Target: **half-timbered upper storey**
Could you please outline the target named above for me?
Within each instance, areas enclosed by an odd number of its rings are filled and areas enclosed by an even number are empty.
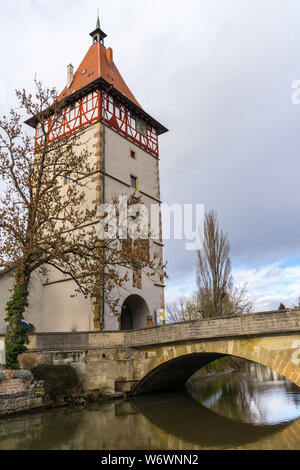
[[[58,97],[65,104],[63,113],[53,126],[50,115],[48,124],[49,134],[49,142],[61,136],[75,131],[103,119],[112,128],[157,157],[159,156],[158,135],[167,132],[166,128],[144,111],[124,81],[113,60],[113,49],[104,47],[104,39],[106,35],[100,28],[100,23],[98,18],[96,28],[91,34],[93,43],[77,70],[73,75],[73,65],[68,65],[68,74],[67,85]],[[43,138],[43,132],[36,119],[32,118],[25,122],[36,129],[36,145],[40,144]]]

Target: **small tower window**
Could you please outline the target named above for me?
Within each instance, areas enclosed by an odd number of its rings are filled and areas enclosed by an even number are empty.
[[[135,188],[136,190],[137,188],[137,177],[136,177],[132,175],[130,177],[130,183],[131,187]]]
[[[43,134],[43,132],[41,124],[38,124],[37,131],[37,137],[41,137]]]
[[[136,152],[134,150],[130,150],[130,155],[134,160],[136,157]]]
[[[69,173],[65,175],[64,178],[64,184],[68,184],[72,182],[72,173]]]

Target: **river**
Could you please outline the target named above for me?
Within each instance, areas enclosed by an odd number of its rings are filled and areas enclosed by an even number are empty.
[[[99,450],[150,449],[192,449],[300,449],[300,388],[264,367],[256,364],[248,364],[243,370],[210,378],[193,378],[188,384],[185,391],[180,391],[137,397],[124,401],[113,401],[81,408],[62,408],[8,418],[0,420],[0,449],[95,449]]]

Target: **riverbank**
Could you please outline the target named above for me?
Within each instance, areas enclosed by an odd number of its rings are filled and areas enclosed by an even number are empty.
[[[112,394],[108,393],[100,389],[84,391],[76,372],[71,366],[64,366],[42,365],[32,371],[24,369],[16,370],[0,370],[0,418],[14,415],[30,413],[36,411],[40,411],[51,408],[58,408],[70,406],[85,406],[92,403],[96,403],[100,404],[115,399],[124,398],[124,392]]]
[[[75,407],[79,407],[83,408],[92,404],[103,404],[107,402],[124,399],[127,394],[119,393],[112,395],[103,395],[98,390],[80,393],[75,393],[61,398],[57,401],[50,400],[45,394],[44,390],[41,385],[36,396],[34,390],[4,394],[0,394],[0,420],[10,417],[36,413],[57,408]]]

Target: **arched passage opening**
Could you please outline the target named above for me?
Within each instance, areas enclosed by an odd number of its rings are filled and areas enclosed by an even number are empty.
[[[163,391],[166,390],[173,390],[183,388],[190,377],[202,367],[219,358],[227,356],[235,356],[229,354],[210,352],[200,352],[202,353],[185,354],[171,360],[167,360],[151,370],[140,380],[132,387],[130,394],[135,395],[145,394]],[[247,359],[253,362],[269,367],[274,370],[277,369],[261,360],[254,360],[248,357]],[[290,378],[286,375],[283,375],[287,378]],[[244,356],[236,356],[240,358]]]
[[[135,395],[164,391],[162,390],[172,390],[180,388],[183,388],[188,379],[198,370],[209,363],[221,357],[225,356],[224,354],[212,353],[197,353],[182,356],[165,362],[152,370],[132,388],[131,393]]]
[[[202,339],[198,341],[173,341],[182,337],[182,328],[191,327],[192,323],[182,324],[173,331],[173,336],[168,336],[168,325],[161,329],[154,328],[152,332],[158,336],[157,332],[161,331],[165,334],[152,339],[150,348],[151,354],[142,360],[139,360],[137,369],[139,373],[135,384],[131,389],[131,393],[136,394],[150,393],[162,390],[180,388],[200,368],[222,356],[230,356],[243,358],[270,368],[300,387],[300,350],[299,346],[300,342],[299,335],[275,336],[229,339]],[[187,334],[192,335],[194,330],[190,329]],[[148,347],[144,347],[147,352]]]
[[[145,300],[141,296],[133,294],[127,297],[122,306],[121,312],[120,323],[120,330],[129,330],[138,329],[146,327],[146,317],[150,314],[148,306]]]

